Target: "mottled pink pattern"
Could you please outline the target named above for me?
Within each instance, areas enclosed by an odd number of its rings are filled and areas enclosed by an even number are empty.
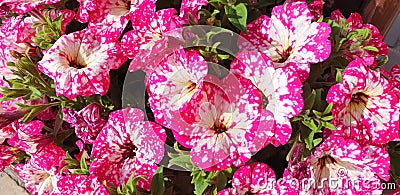
[[[257,109],[260,105],[260,97],[257,89],[246,79],[231,74],[220,81],[209,74],[202,90],[202,98],[190,102],[186,111],[195,112],[195,118],[189,121],[185,121],[182,116],[174,116],[174,121],[170,127],[177,141],[181,144],[192,149],[190,155],[193,162],[201,168],[208,171],[219,170],[223,170],[233,165],[238,166],[242,165],[249,160],[253,149],[261,149],[268,138],[264,136],[264,140],[258,142],[254,141],[259,124],[259,114]],[[269,129],[265,129],[265,131],[271,131],[272,125]]]
[[[105,180],[108,183],[112,183],[118,186],[128,181],[129,178],[134,172],[135,176],[141,175],[145,176],[149,180],[140,179],[137,186],[146,190],[150,190],[150,184],[153,174],[158,168],[156,164],[160,162],[164,155],[164,144],[166,137],[165,131],[161,126],[149,121],[143,121],[144,117],[144,113],[140,110],[135,108],[127,108],[122,110],[118,110],[111,113],[108,121],[93,144],[92,158],[95,158],[90,167],[90,173],[98,177],[101,182]]]
[[[394,91],[390,90],[388,81],[380,76],[380,73],[369,69],[367,67],[372,62],[367,62],[361,59],[356,59],[349,64],[343,73],[343,81],[331,87],[326,98],[328,103],[333,103],[332,114],[335,118],[332,122],[339,130],[344,132],[349,137],[360,142],[362,144],[382,145],[387,143],[397,137],[399,126],[399,117],[400,111],[397,105],[399,101],[397,96]]]
[[[228,189],[218,192],[218,195],[226,195],[247,194],[276,194],[276,190],[270,186],[275,182],[276,178],[274,171],[266,164],[257,162],[256,162],[240,167],[234,174],[232,180],[232,184],[233,188]]]
[[[290,71],[296,72],[302,82],[307,79],[310,69],[310,63],[316,63],[321,62],[327,59],[331,52],[331,43],[328,38],[330,34],[331,30],[330,26],[326,23],[322,22],[312,22],[313,18],[305,2],[295,2],[293,3],[287,3],[283,5],[274,7],[272,11],[271,18],[264,15],[247,25],[247,34],[240,34],[249,41],[239,41],[239,47],[245,51],[252,51],[257,50],[264,53],[271,58],[274,63],[275,68],[284,68]]]
[[[262,136],[271,136],[272,140],[271,141],[275,146],[286,144],[291,135],[292,129],[290,122],[290,118],[294,117],[300,113],[303,107],[303,100],[301,95],[302,91],[302,85],[296,74],[292,72],[288,72],[281,69],[275,69],[272,60],[262,53],[252,52],[243,52],[238,54],[231,64],[231,71],[244,77],[250,79],[264,97],[262,101],[263,103],[260,109],[268,111],[272,113],[275,121],[275,131],[266,133]],[[269,144],[265,142],[265,146]]]
[[[26,152],[33,157],[31,160],[41,167],[47,169],[51,169],[51,167],[60,162],[65,156],[65,151],[61,147],[54,145],[52,138],[42,134],[41,133],[44,124],[40,121],[30,121],[32,122],[19,124],[18,122],[12,123],[12,126],[15,132],[17,132],[13,137],[7,140],[7,143],[14,147]]]
[[[110,80],[109,75],[109,70],[119,68],[126,59],[126,58],[119,56],[115,51],[118,45],[114,43],[100,43],[94,39],[94,35],[89,32],[84,30],[61,36],[50,49],[45,52],[43,58],[38,64],[38,69],[53,79],[54,79],[57,96],[63,95],[69,99],[73,99],[77,96],[89,96],[95,94],[105,95],[109,87]]]
[[[88,195],[108,195],[108,192],[105,186],[100,183],[100,182],[95,176],[91,175],[69,175],[65,176],[62,176],[57,182],[58,189],[62,195],[79,195],[83,194]]]
[[[100,105],[93,103],[87,106],[78,112],[74,110],[69,108],[65,108],[62,110],[65,121],[71,124],[72,127],[75,127],[75,132],[77,137],[81,139],[87,144],[92,144],[101,130],[104,125],[105,125],[106,121],[100,117],[100,112],[102,108]]]
[[[1,172],[8,166],[16,160],[17,160],[17,156],[15,155],[18,151],[18,149],[11,147],[3,145],[0,145],[0,172]]]
[[[305,161],[301,162],[302,166],[290,167],[284,171],[284,181],[277,188],[281,194],[344,194],[378,194],[382,192],[380,179],[388,180],[390,167],[389,158],[389,154],[384,150],[378,147],[370,146],[361,147],[356,141],[335,136],[331,136],[324,141],[316,150],[313,155],[309,156]],[[304,179],[314,179],[315,185],[308,183],[311,186],[300,185],[302,181],[307,181]],[[328,186],[329,178],[333,178],[336,185],[333,188]],[[289,184],[293,179],[298,179],[297,185]],[[322,187],[315,187],[318,185]]]
[[[178,15],[182,18],[182,22],[186,24],[189,24],[189,14],[191,14],[196,21],[199,19],[199,15],[197,13],[201,8],[201,7],[206,5],[208,4],[208,0],[182,0],[181,6],[180,9],[180,15]]]
[[[168,32],[180,27],[181,22],[179,21],[179,17],[175,15],[177,13],[175,9],[165,9],[155,12],[155,5],[152,7],[146,7],[132,15],[131,22],[132,20],[133,29],[125,34],[122,39],[122,45],[126,54],[132,61],[129,68],[130,71],[134,71],[142,68],[146,72],[152,69],[157,63],[151,63],[158,54],[161,51],[169,46],[167,40],[163,39]],[[160,59],[167,56],[160,56]]]
[[[353,41],[350,40],[342,44],[341,48],[344,52],[343,57],[350,61],[359,57],[368,56],[376,57],[379,56],[384,56],[388,55],[388,46],[383,40],[384,37],[379,32],[378,28],[371,24],[364,24],[361,15],[358,13],[352,13],[347,20],[345,18],[339,10],[336,10],[331,13],[331,17],[333,20],[341,25],[341,20],[346,20],[347,24],[349,24],[348,33],[354,30],[361,29],[367,29],[371,30],[371,36],[366,39],[367,41],[361,46],[372,46],[377,48],[379,52],[366,50],[364,52],[361,50],[352,49]],[[355,43],[358,44],[360,43]]]
[[[16,166],[14,170],[18,173],[20,177],[25,184],[25,188],[29,191],[31,195],[63,195],[58,192],[57,182],[60,176],[58,174],[56,165],[52,165],[50,169],[44,168],[37,164],[31,159],[27,164],[20,164]]]
[[[313,21],[314,19],[315,21],[322,17],[323,6],[324,2],[321,0],[314,0],[314,1],[308,4],[308,8],[310,11],[313,17]],[[285,3],[302,2],[306,2],[306,0],[286,0]]]
[[[4,3],[10,7],[12,11],[13,11],[19,14],[23,14],[31,11],[37,7],[41,5],[48,4],[54,4],[60,2],[60,0],[21,0],[17,1],[13,0],[1,0],[0,3],[0,4],[4,4]]]
[[[192,99],[199,95],[203,84],[204,77],[207,75],[208,67],[207,63],[198,51],[192,50],[186,51],[183,49],[179,49],[161,61],[157,69],[153,69],[153,71],[147,78],[147,90],[150,96],[149,98],[149,102],[155,117],[155,121],[168,127],[175,120],[172,113],[181,110],[188,112],[185,108],[185,105]]]

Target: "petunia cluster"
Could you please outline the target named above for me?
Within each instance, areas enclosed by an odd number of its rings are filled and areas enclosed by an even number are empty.
[[[48,0],[14,1],[0,1],[0,71],[3,77],[0,81],[0,171],[11,165],[25,183],[26,190],[35,195],[91,194],[95,195],[152,194],[331,194],[379,194],[383,192],[382,184],[400,179],[399,159],[400,121],[400,69],[397,64],[388,72],[379,58],[387,55],[388,49],[378,29],[372,25],[363,23],[359,14],[354,12],[347,20],[337,9],[328,18],[322,13],[323,1],[288,0],[284,2],[205,0],[162,1],[150,0]]]

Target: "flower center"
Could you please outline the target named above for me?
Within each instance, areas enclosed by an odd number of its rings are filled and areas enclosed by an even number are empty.
[[[245,195],[255,195],[257,193],[247,192],[246,191]]]
[[[352,95],[352,97],[351,102],[358,103],[360,103],[366,105],[366,104],[368,100],[369,96],[362,92],[358,92]]]
[[[76,60],[73,60],[69,61],[69,66],[72,67],[76,68],[77,69],[81,69],[86,67],[86,65],[81,64],[75,61]]]
[[[331,164],[335,164],[336,162],[336,160],[330,156],[328,155],[326,156],[325,156],[321,158],[318,160],[318,164],[319,164],[321,168],[323,168],[327,165]]]
[[[290,45],[288,48],[282,51],[282,52],[277,49],[276,52],[282,57],[275,62],[279,63],[282,63],[286,61],[288,59],[292,52],[292,48]]]
[[[218,121],[215,121],[212,127],[210,128],[213,130],[218,134],[220,134],[226,132],[228,130],[226,126],[224,126],[226,125]]]
[[[123,153],[122,154],[122,155],[124,159],[128,158],[132,158],[136,156],[136,153],[138,149],[135,145],[132,144],[131,146],[127,147]]]
[[[264,109],[268,106],[269,102],[268,98],[266,97],[264,93],[260,92],[262,101],[261,109]]]
[[[191,81],[189,81],[189,84],[185,87],[187,88],[184,88],[182,92],[182,96],[184,96],[190,93],[194,90],[195,90],[197,86],[196,83],[195,83]]]

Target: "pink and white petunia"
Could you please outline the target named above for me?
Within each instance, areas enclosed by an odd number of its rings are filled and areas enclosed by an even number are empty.
[[[201,7],[206,5],[208,4],[208,0],[182,0],[180,11],[180,15],[178,15],[182,18],[182,22],[186,24],[189,24],[189,14],[193,16],[193,19],[197,20],[199,19],[199,15],[198,17],[197,13],[201,8]]]
[[[117,54],[117,45],[114,43],[102,44],[95,40],[93,35],[84,30],[61,36],[49,50],[45,51],[43,58],[38,64],[39,70],[50,77],[55,81],[56,92],[58,96],[63,95],[69,99],[73,99],[77,96],[89,96],[95,94],[105,95],[108,90],[110,82],[109,70],[119,68],[126,59],[123,57]]]
[[[232,180],[232,184],[233,188],[229,188],[218,192],[218,195],[226,195],[249,194],[277,194],[272,185],[275,183],[276,177],[274,172],[267,164],[256,162],[240,167],[234,174]]]
[[[66,176],[60,177],[58,181],[57,182],[58,189],[60,192],[60,194],[79,195],[108,195],[108,192],[105,186],[101,184],[99,180],[94,176],[90,175],[68,175]]]
[[[388,56],[388,48],[387,44],[383,41],[383,37],[380,33],[378,28],[371,24],[364,24],[362,17],[359,13],[353,13],[346,19],[339,10],[336,10],[331,13],[331,18],[340,25],[342,25],[342,20],[345,20],[349,27],[343,36],[347,36],[347,34],[354,30],[364,29],[368,29],[371,31],[371,35],[361,42],[361,43],[350,40],[343,43],[341,47],[341,51],[343,52],[343,57],[350,61],[359,57],[367,56],[369,57]],[[368,46],[372,46],[378,49],[378,51],[366,50],[360,48],[360,43],[364,47]]]
[[[37,7],[41,5],[46,5],[55,4],[61,1],[59,0],[25,0],[21,1],[9,0],[1,0],[0,2],[0,6],[1,4],[5,4],[11,8],[11,10],[19,14],[24,14],[33,10]]]
[[[321,22],[312,22],[313,17],[307,7],[306,2],[294,2],[274,7],[272,11],[271,18],[264,15],[247,25],[247,34],[240,34],[248,41],[239,41],[239,46],[242,51],[253,51],[257,50],[265,54],[273,60],[275,68],[284,68],[294,72],[298,75],[301,81],[305,81],[309,75],[310,67],[310,63],[316,63],[324,61],[330,56],[331,48],[331,43],[329,39],[331,28],[327,23]]]
[[[380,73],[367,68],[367,66],[373,64],[373,60],[369,59],[364,60],[360,59],[356,59],[349,64],[343,73],[343,81],[331,87],[326,98],[328,103],[333,103],[332,114],[334,118],[332,122],[335,126],[346,134],[350,138],[358,141],[362,144],[383,145],[396,138],[399,127],[399,119],[400,111],[396,105],[399,101],[394,91],[391,91],[387,80],[381,77]]]
[[[381,184],[381,179],[388,181],[389,179],[390,160],[388,152],[381,148],[374,146],[367,146],[361,147],[356,141],[335,136],[330,136],[319,146],[313,154],[303,161],[297,164],[302,166],[292,166],[285,170],[283,182],[280,182],[277,188],[281,194],[345,194],[367,194],[378,194],[382,193]]]
[[[105,125],[106,121],[100,117],[101,106],[97,104],[93,103],[87,106],[78,112],[73,110],[69,108],[65,108],[62,110],[65,121],[71,124],[71,126],[75,128],[75,132],[77,137],[81,139],[87,144],[92,144],[103,127]]]
[[[0,145],[0,172],[1,172],[12,163],[17,160],[17,156],[16,156],[19,151],[17,148],[7,146],[3,145]]]
[[[45,195],[43,194],[52,195],[58,195],[60,194],[57,186],[57,182],[60,176],[57,171],[58,167],[55,163],[47,168],[45,168],[35,163],[41,160],[41,159],[34,160],[30,159],[27,164],[20,164],[15,167],[14,171],[18,173],[20,177],[25,184],[25,188],[33,195]]]
[[[174,120],[172,112],[176,112],[180,110],[185,110],[185,105],[200,94],[204,79],[207,75],[208,67],[207,63],[198,51],[192,50],[186,51],[181,48],[162,60],[157,69],[154,70],[147,78],[147,82],[149,97],[149,102],[155,117],[155,121],[168,127],[170,127]]]
[[[135,71],[142,68],[147,73],[152,70],[154,66],[158,64],[155,60],[164,58],[170,52],[165,52],[162,50],[172,47],[168,44],[169,36],[180,38],[180,34],[173,31],[178,28],[182,25],[180,19],[176,14],[177,13],[175,9],[166,9],[155,11],[155,5],[152,5],[134,13],[131,19],[133,28],[134,29],[125,33],[121,41],[125,52],[128,58],[133,59],[129,68],[130,71]]]
[[[273,114],[275,121],[275,130],[272,136],[272,144],[276,146],[286,144],[291,135],[292,129],[290,122],[290,118],[298,115],[303,108],[304,103],[301,95],[302,91],[302,85],[296,74],[292,72],[288,72],[283,69],[275,69],[272,60],[262,53],[252,52],[240,52],[231,63],[231,69],[232,73],[240,75],[250,80],[259,89],[262,99],[262,105],[259,109],[269,111]],[[269,143],[265,143],[266,146]]]
[[[12,146],[26,152],[32,156],[32,161],[35,161],[35,164],[37,164],[43,168],[50,169],[54,164],[58,164],[65,156],[65,151],[60,147],[54,144],[52,138],[42,134],[41,133],[44,124],[40,121],[32,121],[28,123],[24,123],[20,124],[17,122],[12,123],[12,127],[16,133],[13,136],[13,137],[7,140],[7,143]]]
[[[149,9],[155,12],[155,0],[142,0],[138,1],[134,0],[77,0],[80,4],[77,15],[76,20],[85,23],[89,22],[88,27],[91,31],[97,35],[98,41],[105,43],[113,42],[117,41],[120,37],[124,29],[128,23],[134,13],[138,10],[143,11],[149,7],[154,7],[154,9]]]
[[[156,164],[160,162],[164,155],[164,144],[166,137],[165,130],[160,126],[155,123],[148,121],[143,121],[144,117],[143,111],[135,108],[127,108],[112,112],[107,123],[94,142],[91,156],[94,160],[90,167],[90,173],[98,177],[100,181],[107,181],[107,183],[112,183],[117,186],[126,183],[131,175],[137,176],[141,175],[146,177],[148,180],[140,179],[137,185],[141,188],[146,190],[150,190],[150,183],[153,175],[158,168]]]
[[[268,137],[262,137],[263,141],[255,139],[260,128],[260,117],[258,111],[260,104],[260,96],[257,89],[253,86],[249,80],[231,74],[219,82],[217,78],[211,79],[204,83],[202,90],[202,98],[195,101],[190,102],[187,112],[196,112],[194,120],[184,120],[184,117],[174,116],[174,121],[171,125],[171,128],[177,141],[185,147],[191,148],[190,156],[192,161],[201,168],[208,171],[219,170],[223,170],[232,166],[241,166],[251,158],[251,154],[261,149],[267,141]],[[272,113],[263,121],[268,121],[264,128],[270,128],[261,130],[268,132],[272,131],[273,125]]]

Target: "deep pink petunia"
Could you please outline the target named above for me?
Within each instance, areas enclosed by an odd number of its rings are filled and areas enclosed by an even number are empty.
[[[218,192],[218,195],[225,195],[248,194],[254,194],[258,195],[265,194],[276,194],[275,190],[272,186],[273,183],[275,183],[276,177],[274,172],[267,164],[256,162],[240,167],[234,174],[232,180],[232,184],[233,188],[229,188]]]
[[[38,69],[50,77],[55,81],[56,92],[58,96],[63,95],[70,99],[73,99],[77,96],[89,96],[95,94],[106,95],[110,83],[109,70],[119,68],[126,59],[118,55],[115,50],[119,46],[114,43],[102,44],[95,40],[93,35],[84,30],[61,36],[49,50],[45,51],[43,58],[38,64]]]
[[[16,160],[17,160],[17,156],[15,155],[20,151],[16,148],[15,148],[3,145],[0,145],[0,172],[1,172],[8,166]]]
[[[302,91],[302,85],[296,74],[292,72],[288,72],[283,69],[275,69],[272,60],[262,53],[252,52],[242,52],[237,55],[231,64],[231,71],[236,74],[238,74],[252,81],[253,84],[257,87],[261,94],[262,100],[262,105],[260,109],[272,112],[275,120],[276,125],[275,130],[272,136],[272,144],[276,146],[287,143],[291,135],[292,129],[290,122],[290,118],[294,117],[300,113],[303,107],[303,100],[301,95]]]
[[[240,166],[247,162],[250,158],[252,153],[261,149],[267,141],[268,137],[261,136],[264,140],[255,140],[255,137],[259,131],[260,119],[258,108],[260,105],[260,96],[258,90],[253,86],[249,80],[231,74],[220,81],[210,75],[203,87],[201,99],[195,99],[190,102],[186,112],[196,112],[194,120],[184,120],[185,113],[180,113],[173,117],[174,121],[170,127],[177,141],[186,147],[191,148],[190,156],[192,161],[201,168],[208,171],[219,170],[223,170],[233,165]],[[271,113],[265,121],[269,121],[269,124],[273,124]],[[261,129],[267,132],[272,131],[273,125],[269,125],[269,129]]]
[[[20,178],[24,181],[26,189],[33,195],[58,195],[60,194],[57,186],[57,182],[60,176],[57,171],[58,167],[54,164],[48,169],[41,166],[35,163],[41,160],[41,159],[36,160],[30,159],[27,164],[20,164],[15,167],[14,171],[18,173]]]
[[[314,153],[306,159],[295,166],[289,167],[285,170],[283,182],[280,182],[277,188],[281,194],[344,194],[340,192],[346,192],[346,194],[379,194],[382,192],[380,179],[389,180],[390,161],[388,152],[376,146],[367,146],[361,147],[356,141],[335,136],[330,136],[318,147]]]
[[[331,28],[327,23],[321,22],[312,22],[313,17],[307,7],[306,2],[294,2],[274,7],[272,11],[271,18],[264,15],[247,25],[247,34],[240,34],[248,41],[239,40],[239,46],[242,51],[253,51],[257,50],[265,54],[273,60],[275,68],[284,68],[297,73],[301,81],[305,81],[309,75],[310,67],[310,63],[316,63],[324,61],[330,56],[331,50],[331,43],[329,39]]]
[[[94,176],[90,175],[69,175],[65,176],[62,176],[57,182],[58,190],[59,190],[61,194],[76,195],[108,195],[108,192],[105,186],[101,184],[99,180]]]
[[[87,106],[81,110],[77,112],[69,108],[65,108],[62,110],[65,121],[71,124],[71,126],[75,128],[75,132],[77,137],[81,139],[87,144],[92,144],[101,130],[104,125],[105,125],[106,121],[100,117],[101,106],[97,104],[93,103]]]
[[[162,60],[157,69],[154,70],[147,78],[147,82],[149,97],[149,102],[155,117],[155,121],[168,127],[174,122],[173,114],[170,112],[176,112],[185,109],[184,106],[192,99],[199,95],[205,76],[207,75],[208,67],[207,63],[198,51],[192,50],[186,51],[183,49],[179,49],[166,58]]]
[[[400,111],[396,105],[399,101],[394,91],[391,91],[387,80],[381,77],[379,72],[371,70],[367,66],[371,64],[373,60],[368,60],[356,59],[349,64],[343,73],[343,81],[331,87],[326,98],[328,103],[333,103],[332,114],[334,117],[332,123],[349,137],[360,142],[362,144],[381,145],[393,140],[397,135],[399,127],[399,117]]]
[[[314,1],[308,4],[308,8],[310,11],[313,17],[313,21],[314,19],[315,21],[322,17],[323,6],[324,2],[321,0],[312,0]],[[305,0],[286,0],[285,3],[300,2],[308,2]]]
[[[21,1],[9,0],[1,0],[0,2],[0,6],[1,4],[5,4],[11,8],[11,10],[19,14],[23,14],[31,11],[37,7],[41,5],[45,5],[45,4],[49,5],[50,4],[54,4],[60,2],[60,0],[25,0]]]
[[[76,20],[85,23],[89,22],[88,27],[93,33],[97,35],[98,41],[105,43],[114,42],[119,39],[124,29],[130,20],[132,15],[138,10],[143,11],[142,9],[148,7],[154,7],[153,13],[155,10],[155,0],[138,0],[140,1],[132,0],[77,0],[80,4],[77,15]]]
[[[193,20],[194,18],[196,21],[200,18],[199,17],[197,14],[197,13],[201,8],[201,7],[206,5],[208,4],[208,0],[182,0],[181,6],[180,9],[180,15],[178,15],[182,18],[182,22],[186,24],[189,24],[189,14],[193,16]]]
[[[123,37],[121,41],[125,52],[129,59],[133,59],[129,68],[130,71],[135,71],[139,69],[144,69],[145,72],[151,71],[154,65],[159,63],[153,62],[156,58],[162,59],[167,56],[156,56],[162,54],[163,54],[162,50],[169,47],[168,40],[164,37],[170,36],[169,32],[178,28],[182,25],[179,16],[175,15],[177,13],[175,9],[166,9],[155,11],[155,5],[153,5],[142,9],[142,10],[134,13],[131,18],[133,30],[127,32]],[[173,37],[175,33],[171,33]],[[179,37],[181,35],[175,35]]]
[[[371,30],[371,35],[364,40],[364,42],[359,43],[352,40],[347,41],[343,43],[341,47],[341,51],[343,51],[343,57],[350,61],[359,57],[368,56],[374,57],[383,56],[388,56],[388,48],[387,44],[383,41],[383,37],[380,33],[378,28],[371,24],[364,24],[361,15],[358,13],[353,13],[346,19],[339,10],[336,10],[331,13],[331,18],[340,25],[342,25],[342,19],[349,25],[347,32],[343,32],[346,37],[352,30],[367,29]],[[369,46],[377,47],[378,51],[365,50],[359,48],[360,44],[364,47]]]
[[[20,124],[17,122],[12,123],[12,127],[16,133],[13,136],[13,137],[7,140],[8,144],[25,152],[31,155],[33,160],[37,164],[43,168],[50,169],[54,164],[58,164],[65,156],[65,151],[60,147],[54,144],[52,138],[42,134],[41,133],[44,124],[40,121],[32,121],[28,123],[24,123]]]
[[[126,183],[132,174],[136,176],[141,175],[147,177],[147,180],[140,179],[137,186],[146,190],[150,190],[150,183],[153,175],[158,168],[156,164],[160,162],[164,155],[164,144],[166,137],[165,130],[160,126],[155,123],[148,121],[143,121],[144,117],[143,111],[135,108],[127,108],[115,111],[110,114],[108,122],[98,136],[93,145],[92,157],[95,158],[90,167],[90,173],[98,177],[100,181],[104,180],[117,186]]]

